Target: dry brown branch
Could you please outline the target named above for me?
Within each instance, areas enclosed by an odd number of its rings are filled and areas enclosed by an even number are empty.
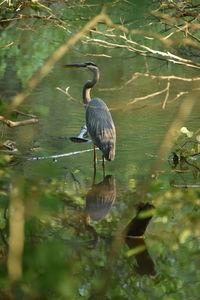
[[[200,81],[200,77],[196,77],[190,78],[182,77],[171,75],[167,76],[161,75],[155,75],[148,73],[143,73],[135,72],[131,78],[129,79],[123,84],[121,86],[109,88],[99,88],[100,91],[109,91],[120,90],[124,88],[127,85],[131,83],[136,79],[140,77],[150,77],[152,79],[169,80],[177,80],[189,82],[196,81]]]
[[[152,79],[170,80],[178,80],[190,82],[195,81],[199,81],[200,79],[200,77],[191,77],[193,78],[182,77],[171,75],[167,76],[159,75],[155,75],[147,73],[141,73],[137,72],[133,75],[136,77],[150,77]]]
[[[0,149],[6,149],[10,151],[16,151],[17,150],[16,147],[16,143],[14,141],[10,140],[6,140],[5,142],[1,143],[0,144]]]
[[[14,109],[22,103],[28,96],[32,89],[36,87],[39,82],[47,75],[50,69],[58,60],[62,58],[65,53],[79,40],[84,36],[87,32],[92,30],[94,26],[100,22],[102,22],[106,24],[108,28],[111,28],[123,32],[123,35],[116,34],[110,33],[103,33],[105,37],[105,35],[113,35],[113,37],[120,39],[126,42],[125,46],[124,44],[108,42],[101,39],[94,39],[87,37],[87,43],[95,43],[103,47],[110,48],[118,47],[116,48],[125,48],[130,51],[145,56],[149,54],[159,57],[175,64],[179,64],[191,67],[200,69],[200,64],[197,64],[190,60],[177,56],[173,54],[168,51],[167,52],[155,50],[147,46],[138,43],[134,41],[127,38],[125,34],[140,34],[145,32],[140,30],[129,30],[125,27],[121,25],[117,25],[113,23],[109,17],[105,13],[103,9],[100,14],[96,16],[92,19],[78,32],[63,44],[49,57],[45,63],[33,77],[29,81],[25,90],[14,98],[12,103],[10,107],[10,111]],[[167,43],[163,38],[163,36],[150,32],[149,35],[161,41],[165,44],[169,45],[169,40]],[[143,97],[137,99],[137,101],[143,99]],[[149,95],[144,98],[153,97]],[[158,94],[162,93],[164,91],[160,91]],[[99,30],[97,33],[102,34]],[[156,95],[156,92],[151,95]],[[134,80],[135,78],[130,79]],[[134,98],[134,102],[136,101]]]
[[[200,81],[200,77],[187,78],[185,77],[180,77],[172,75],[169,76],[155,75],[148,73],[143,73],[135,72],[132,77],[129,79],[123,84],[121,86],[109,88],[99,88],[100,91],[111,91],[120,90],[124,88],[127,85],[131,83],[135,80],[140,77],[149,77],[152,79],[169,80],[177,80],[189,82],[196,81]],[[181,95],[189,93],[189,91],[187,92],[180,92],[180,95],[176,98],[179,98]],[[196,88],[198,89],[192,89],[191,92],[200,89]]]
[[[168,101],[170,89],[170,83],[168,83],[172,80],[178,80],[188,82],[196,81],[200,81],[200,77],[196,77],[190,78],[174,76],[175,75],[165,76],[155,75],[147,73],[143,73],[135,72],[132,77],[123,84],[121,86],[108,88],[99,88],[100,91],[115,91],[123,89],[126,86],[131,83],[135,80],[140,77],[148,77],[152,79],[168,80],[168,82],[167,87],[163,90],[145,96],[132,99],[130,103],[128,103],[128,105],[134,103],[138,101],[147,99],[161,94],[167,91],[165,99],[162,106],[163,110],[166,106],[167,101],[168,102],[170,103],[176,100],[182,96],[186,95],[193,92],[198,91],[200,90],[200,88],[196,88],[186,91],[182,91],[177,94],[174,98]],[[120,108],[119,108],[117,109],[122,109]]]
[[[103,47],[117,47],[126,48],[130,51],[133,51],[140,54],[141,55],[146,55],[149,53],[163,57],[164,57],[170,62],[178,64],[184,64],[191,67],[196,68],[200,68],[200,65],[188,59],[183,58],[173,54],[168,51],[166,52],[155,50],[149,47],[131,40],[126,37],[127,32],[122,25],[121,31],[125,32],[124,33],[123,35],[116,34],[116,36],[113,32],[112,34],[99,31],[96,31],[96,34],[109,37],[110,38],[121,39],[129,43],[125,45],[114,43],[109,42],[99,39],[95,39],[88,37],[87,38],[88,42],[92,43],[96,43],[100,46],[103,45]],[[129,34],[138,34],[143,35],[148,39],[156,39],[163,43],[164,45],[168,47],[171,45],[172,41],[166,41],[166,40],[162,35],[156,34],[153,32],[147,32],[139,30],[134,30],[129,32]],[[189,39],[184,39],[184,44],[192,45],[193,46],[199,48],[199,44],[195,44]],[[115,28],[114,26],[113,24],[113,28]],[[146,35],[149,34],[149,36]]]
[[[113,43],[100,39],[96,39],[88,38],[88,40],[87,41],[83,41],[83,43],[89,43],[93,45],[96,45],[101,47],[110,49],[119,48],[124,48],[132,52],[139,53],[137,54],[143,55],[147,55],[147,51],[146,50],[142,50],[134,47],[130,45],[123,44],[117,43],[111,42]]]
[[[143,100],[156,96],[165,92],[167,92],[166,95],[165,99],[162,106],[163,110],[166,106],[167,101],[169,103],[173,102],[182,96],[183,96],[196,91],[200,91],[200,88],[196,88],[186,91],[182,91],[177,94],[174,98],[169,100],[170,84],[168,83],[166,88],[165,89],[158,92],[141,97],[136,98],[132,99],[133,102],[127,104],[127,105],[132,104],[138,101]],[[139,77],[140,73],[135,73],[131,78],[122,85],[118,87],[108,88],[99,88],[100,91],[115,91],[123,89],[125,86],[129,84],[133,81]],[[183,78],[174,76],[157,76],[149,74],[140,74],[142,75],[150,77],[152,77],[152,79],[158,78],[161,79],[170,80],[170,78],[177,80],[191,81],[190,78]],[[123,109],[123,111],[125,107],[119,107],[117,108],[110,108],[110,110],[118,110]],[[200,80],[200,78],[191,78],[193,80]]]
[[[200,88],[196,88],[192,89],[188,91],[182,91],[177,94],[172,100],[169,101],[172,102],[176,100],[182,96],[186,95],[192,92],[199,91],[200,91]]]
[[[120,38],[121,38],[127,42],[131,43],[129,44],[133,44],[136,46],[140,47],[145,50],[149,52],[150,53],[158,55],[162,57],[166,57],[168,60],[168,61],[172,62],[176,64],[181,64],[195,68],[200,68],[200,65],[195,63],[192,61],[173,54],[174,53],[168,52],[170,51],[165,52],[157,50],[155,50],[149,47],[138,43],[129,39],[128,39],[124,36],[120,36]]]
[[[69,100],[76,102],[79,102],[77,99],[70,95],[69,90],[70,87],[67,87],[64,91],[62,88],[58,87],[56,87],[56,90],[60,91],[66,95],[67,95]]]
[[[199,28],[199,24],[195,24],[191,22],[187,22],[186,20],[180,22],[185,24],[183,26],[179,26],[174,23],[177,22],[177,17],[172,17],[168,14],[163,14],[156,12],[155,14],[153,13],[155,12],[151,13],[159,17],[159,18],[164,20],[167,22],[161,22],[164,24],[170,27],[171,28],[175,28],[176,30],[175,32],[181,32],[183,33],[185,37],[189,37],[188,36],[195,40],[199,43],[200,41],[197,37],[190,33],[189,31],[190,27],[193,31],[194,30]],[[183,16],[184,16],[182,12],[181,14],[181,20]],[[197,12],[194,16],[198,17],[198,16]],[[173,34],[174,32],[173,33],[170,34]]]
[[[0,23],[4,23],[18,20],[25,19],[33,19],[31,18],[42,19],[47,20],[52,19],[56,19],[58,18],[54,18],[51,16],[47,16],[33,15],[29,15],[19,14],[19,15],[13,18],[3,19],[0,20]]]
[[[11,42],[7,44],[6,45],[0,46],[0,48],[7,48],[15,44],[13,43],[15,42]]]
[[[161,56],[159,57],[165,58],[166,61],[176,64],[184,65],[190,67],[200,69],[200,65],[188,59],[185,59],[181,57],[175,55],[169,52],[170,51],[165,52],[157,50],[155,50],[147,46],[138,43],[131,40],[129,40],[123,36],[119,36],[119,37],[127,42],[128,42],[132,45],[112,43],[101,39],[94,39],[88,38],[87,42],[84,43],[88,43],[92,44],[107,48],[124,48],[128,50],[129,51],[137,53],[141,55],[146,56],[149,54],[152,54],[156,56]]]
[[[166,86],[167,91],[166,89],[166,95],[163,103],[162,108],[165,109],[167,102],[167,101],[169,97],[170,82],[168,79],[167,88]]]
[[[103,54],[97,54],[91,53],[87,53],[85,54],[84,55],[84,56],[88,56],[101,57],[112,58],[112,56],[111,55]]]
[[[191,38],[195,40],[199,43],[200,41],[200,39],[195,36],[189,32],[188,27],[188,23],[186,24],[181,28],[179,26],[175,25],[174,26],[175,28],[184,33],[186,37],[190,36]]]
[[[21,121],[13,121],[9,120],[2,116],[0,116],[0,122],[1,122],[5,124],[9,127],[16,127],[30,125],[34,124],[38,122],[38,119],[32,119]]]
[[[149,94],[145,96],[141,97],[137,97],[131,100],[127,105],[129,105],[135,103],[139,101],[148,99],[156,96],[168,91],[169,89],[169,83],[168,83],[166,88],[165,88],[162,90],[155,92],[151,94]]]
[[[22,115],[23,116],[32,118],[37,119],[37,116],[30,114],[28,114],[18,110],[14,110],[14,114],[15,113],[18,115]]]

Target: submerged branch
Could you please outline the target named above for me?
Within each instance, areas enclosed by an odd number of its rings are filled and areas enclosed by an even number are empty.
[[[17,110],[12,111],[18,115],[21,115],[27,117],[33,118],[34,119],[38,119],[38,117],[32,114],[25,113],[21,111]]]
[[[93,151],[93,149],[88,149],[86,150],[76,151],[63,154],[53,155],[48,156],[32,157],[28,158],[27,160],[31,161],[34,160],[51,159],[55,159],[59,158],[66,157],[74,155],[83,153]],[[98,149],[97,147],[96,149]]]

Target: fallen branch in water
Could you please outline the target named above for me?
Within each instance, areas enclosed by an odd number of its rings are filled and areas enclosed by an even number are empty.
[[[17,114],[15,115],[21,115],[27,117],[34,118],[32,119],[37,119],[38,117],[34,115],[25,113],[21,111],[17,110],[12,111]]]
[[[0,149],[4,149],[2,150],[0,150],[1,151],[11,151],[11,152],[15,151],[15,152],[17,151],[16,144],[15,142],[11,140],[8,140],[2,143],[0,143]]]
[[[9,127],[16,127],[30,125],[34,124],[38,122],[38,119],[32,119],[21,121],[13,121],[9,120],[2,116],[0,116],[0,121],[5,124]]]
[[[65,157],[74,155],[83,153],[93,151],[93,149],[88,149],[86,150],[76,151],[63,154],[53,155],[48,156],[32,157],[28,158],[27,160],[31,161],[34,160],[51,159],[52,159],[56,160],[54,159]],[[96,149],[98,149],[97,147]]]

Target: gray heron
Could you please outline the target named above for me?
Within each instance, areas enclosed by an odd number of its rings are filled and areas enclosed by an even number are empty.
[[[68,64],[63,66],[66,68],[85,68],[93,73],[93,77],[92,80],[88,80],[85,84],[83,88],[83,102],[85,106],[86,110],[86,124],[88,132],[90,135],[94,145],[94,158],[96,164],[95,146],[97,146],[101,151],[103,155],[103,167],[105,158],[108,162],[114,160],[115,156],[116,133],[115,126],[108,108],[104,101],[101,99],[96,97],[91,99],[90,94],[91,88],[99,81],[100,73],[99,69],[97,65],[91,62],[84,62],[86,63],[74,64]]]

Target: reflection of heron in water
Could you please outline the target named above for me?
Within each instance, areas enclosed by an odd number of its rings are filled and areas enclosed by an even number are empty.
[[[140,203],[137,209],[137,213],[135,217],[134,217],[128,225],[126,229],[126,242],[129,247],[129,248],[134,249],[141,249],[140,250],[135,256],[137,263],[137,265],[136,270],[138,274],[143,275],[147,274],[148,275],[155,275],[156,273],[154,266],[154,263],[151,257],[148,252],[144,239],[144,234],[149,223],[153,215],[154,211],[154,206],[148,203]]]
[[[100,221],[105,218],[111,209],[114,202],[116,198],[116,186],[115,177],[111,175],[107,175],[103,180],[103,181],[97,184],[94,184],[88,192],[86,196],[85,217],[85,224],[87,229],[93,234],[95,239],[94,244],[97,244],[99,240],[99,235],[91,224],[91,220],[96,221]]]
[[[100,74],[99,69],[97,65],[91,62],[85,62],[87,63],[65,65],[64,67],[69,68],[78,68],[82,67],[90,70],[93,74],[93,79],[86,82],[83,88],[83,101],[86,107],[86,123],[87,129],[91,137],[94,144],[94,164],[96,169],[96,162],[95,145],[102,151],[103,155],[103,167],[104,165],[104,159],[109,161],[114,160],[115,154],[115,150],[116,136],[115,127],[110,113],[107,106],[104,101],[99,98],[90,98],[90,91],[93,86],[98,82]]]
[[[106,214],[107,215],[111,208],[115,200],[116,196],[116,188],[115,177],[111,176],[112,175],[107,175],[102,182],[93,185],[92,187],[88,192],[86,196],[86,205],[85,212],[90,218],[91,219],[96,221],[100,221],[105,218]]]

